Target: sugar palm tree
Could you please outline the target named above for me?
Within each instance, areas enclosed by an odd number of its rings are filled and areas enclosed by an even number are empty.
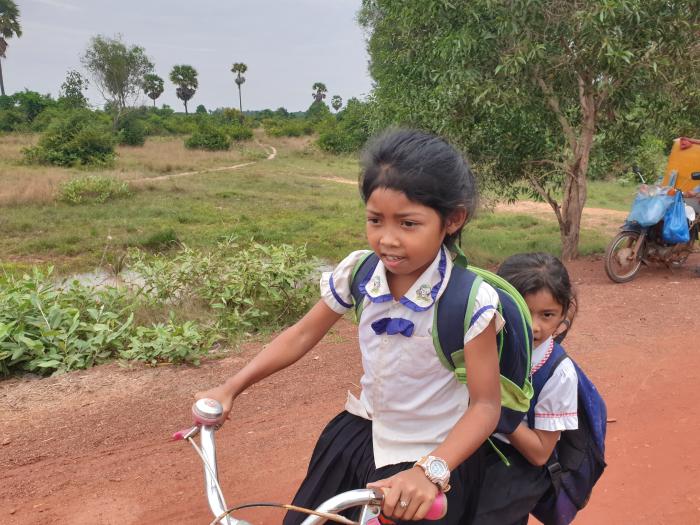
[[[192,66],[186,65],[175,65],[170,74],[170,81],[177,86],[176,92],[176,96],[183,101],[186,114],[188,114],[188,108],[187,103],[194,95],[198,87],[197,72]]]
[[[243,75],[247,70],[247,65],[244,63],[234,63],[231,69],[232,73],[236,74],[235,82],[237,85],[239,93],[239,109],[241,113],[240,118],[242,122],[243,117],[242,104],[241,89],[241,85],[245,82],[245,78]]]
[[[312,97],[314,98],[315,102],[321,102],[326,96],[327,88],[325,84],[321,82],[315,82],[312,87],[315,93],[312,93]]]
[[[162,78],[155,74],[151,74],[144,75],[143,82],[143,89],[146,95],[153,100],[153,106],[156,107],[156,99],[163,93],[164,89],[164,82]]]
[[[342,98],[338,95],[334,95],[331,100],[331,105],[336,112],[342,107],[343,101],[342,103]]]
[[[0,0],[0,93],[3,97],[5,94],[4,83],[2,73],[1,59],[5,57],[6,50],[8,45],[6,39],[14,37],[22,37],[22,31],[19,22],[19,10],[16,4],[13,0]]]

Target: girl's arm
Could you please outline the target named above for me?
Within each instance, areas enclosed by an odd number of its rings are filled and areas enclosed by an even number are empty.
[[[555,446],[560,436],[561,431],[548,431],[537,429],[531,429],[523,421],[513,433],[507,436],[511,443],[532,465],[539,466],[545,465],[551,456]]]
[[[451,471],[456,468],[474,453],[486,440],[495,429],[500,415],[500,375],[496,339],[495,320],[492,320],[485,330],[464,346],[465,365],[470,397],[469,407],[450,432],[444,442],[429,454],[445,459]],[[418,520],[424,517],[437,494],[437,486],[429,481],[421,467],[413,467],[394,476],[368,485],[370,487],[380,487],[389,489],[384,500],[383,510],[386,515],[405,520]],[[398,505],[399,501],[404,501],[409,503],[405,510]]]
[[[270,375],[296,362],[318,343],[342,315],[335,312],[328,307],[323,300],[319,300],[306,315],[295,324],[282,332],[275,338],[251,361],[242,369],[220,386],[206,391],[198,393],[194,396],[198,399],[206,397],[218,400],[223,406],[223,412],[222,421],[227,418],[232,406],[233,400],[248,387]]]

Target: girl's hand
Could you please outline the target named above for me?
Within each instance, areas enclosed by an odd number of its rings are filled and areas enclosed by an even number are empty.
[[[226,420],[230,418],[230,412],[233,404],[234,396],[230,388],[226,383],[206,391],[197,392],[194,399],[198,400],[204,398],[214,399],[220,402],[223,408],[223,413],[221,417],[217,422],[217,424],[223,424]]]
[[[419,520],[423,519],[433,503],[438,493],[438,487],[426,477],[424,471],[418,466],[413,468],[403,471],[391,477],[368,484],[366,488],[381,488],[385,494],[382,510],[387,517],[403,520]]]

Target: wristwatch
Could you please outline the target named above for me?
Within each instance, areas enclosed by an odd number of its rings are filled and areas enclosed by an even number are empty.
[[[442,492],[447,492],[451,489],[449,483],[450,477],[450,471],[447,462],[441,458],[430,455],[420,458],[414,465],[422,468],[427,478],[438,486]]]

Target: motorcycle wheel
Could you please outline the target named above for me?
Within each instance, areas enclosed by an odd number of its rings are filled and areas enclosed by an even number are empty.
[[[619,233],[610,243],[607,248],[604,259],[606,273],[611,280],[617,283],[622,283],[631,281],[637,275],[642,263],[643,247],[639,250],[637,258],[633,261],[632,254],[640,236],[639,232],[625,231]]]

